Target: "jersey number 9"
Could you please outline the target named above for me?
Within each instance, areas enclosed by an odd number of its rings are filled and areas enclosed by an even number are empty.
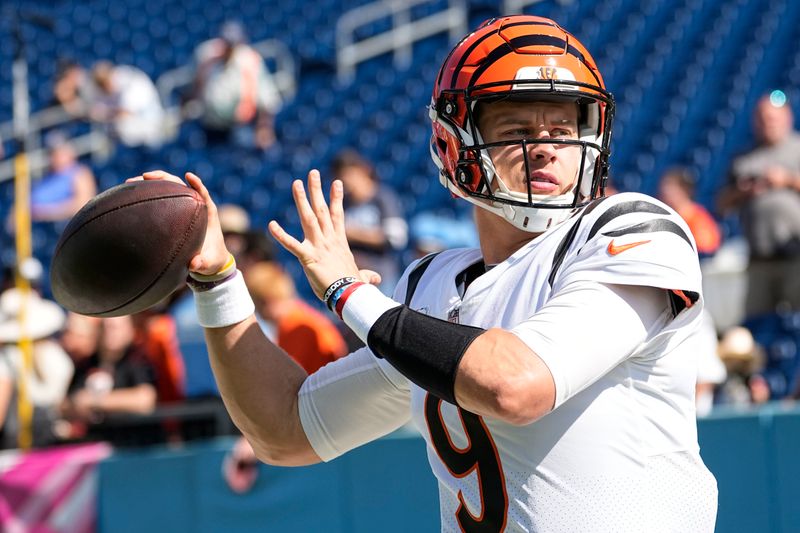
[[[485,533],[502,531],[505,526],[508,507],[508,500],[503,473],[495,444],[482,418],[458,407],[458,412],[464,428],[467,442],[463,449],[454,445],[442,418],[441,409],[442,400],[428,393],[425,399],[425,417],[431,437],[431,441],[439,457],[454,477],[463,478],[475,471],[481,500],[481,516],[474,516],[466,506],[462,492],[458,494],[460,504],[455,516],[462,530],[467,533],[478,532]]]

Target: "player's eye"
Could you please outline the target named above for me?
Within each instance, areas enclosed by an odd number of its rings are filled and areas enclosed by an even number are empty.
[[[566,128],[555,128],[550,131],[551,137],[558,138],[571,138],[575,136],[574,131],[570,129]]]
[[[501,135],[509,137],[522,137],[526,136],[530,134],[530,129],[522,127],[513,127],[515,128],[510,128],[503,131]]]

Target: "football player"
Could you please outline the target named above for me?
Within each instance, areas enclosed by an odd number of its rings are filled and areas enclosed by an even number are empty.
[[[368,345],[308,376],[260,333],[243,281],[224,246],[212,201],[199,178],[187,173],[187,180],[210,204],[206,244],[189,265],[199,318],[206,330],[213,368],[226,406],[262,461],[292,466],[329,460],[392,431],[412,419],[426,439],[430,465],[439,483],[442,531],[714,531],[717,484],[699,456],[694,408],[695,354],[688,348],[701,318],[702,295],[695,241],[682,219],[661,202],[642,194],[626,193],[604,198],[614,103],[588,50],[553,21],[527,15],[490,19],[454,47],[436,78],[430,110],[433,129],[430,149],[444,187],[474,205],[481,248],[449,250],[412,263],[390,299],[374,287],[375,276],[358,270],[344,236],[341,183],[334,181],[326,204],[317,170],[309,172],[307,192],[300,180],[291,185],[305,237],[297,240],[272,221],[271,234],[299,259],[315,292]],[[145,179],[177,179],[155,172]]]

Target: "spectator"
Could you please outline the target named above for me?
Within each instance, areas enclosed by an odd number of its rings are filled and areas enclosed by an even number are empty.
[[[251,445],[244,437],[239,437],[234,443],[233,448],[224,456],[222,471],[223,477],[231,489],[238,494],[242,494],[247,492],[251,489],[258,477],[259,470],[259,462]]]
[[[136,333],[135,338],[135,344],[145,353],[154,369],[157,394],[158,403],[173,403],[185,399],[185,374],[184,361],[180,351],[176,328],[175,321],[169,314],[153,309],[149,309],[133,315]]]
[[[77,118],[87,118],[90,104],[94,98],[94,88],[87,76],[85,69],[73,60],[65,59],[59,61],[53,91],[53,105],[60,106],[71,116]]]
[[[123,144],[130,146],[158,146],[163,142],[164,122],[164,111],[156,87],[147,75],[135,67],[124,65],[115,65],[107,61],[101,61],[96,64],[92,71],[93,80],[98,89],[96,99],[91,105],[89,112],[90,119],[98,122],[110,124],[113,132]]]
[[[25,309],[28,320],[24,330],[33,342],[33,367],[25,373],[22,352],[18,345],[22,337],[23,329],[20,316],[23,301],[22,294],[18,289],[8,289],[0,295],[0,448],[16,448],[18,442],[20,426],[18,415],[18,381],[23,375],[27,397],[33,407],[32,434],[33,446],[46,446],[54,441],[53,426],[56,416],[56,408],[63,399],[73,373],[73,366],[68,356],[51,337],[59,331],[64,323],[64,311],[54,302],[42,299],[34,292],[29,292]]]
[[[763,348],[756,343],[751,332],[745,327],[737,326],[726,331],[720,340],[718,348],[719,356],[726,368],[727,378],[717,391],[717,404],[739,405],[762,404],[770,399],[769,385],[760,373],[764,369],[765,357]]]
[[[346,235],[359,268],[375,271],[382,276],[381,288],[385,293],[393,290],[399,276],[399,264],[397,253],[406,246],[408,238],[408,229],[399,201],[391,189],[381,184],[374,168],[367,160],[353,150],[345,150],[334,158],[331,169],[333,178],[342,180],[345,194],[345,213]]]
[[[95,178],[90,168],[79,162],[74,148],[69,141],[62,133],[54,131],[47,135],[45,143],[49,150],[49,170],[41,179],[33,182],[31,192],[31,216],[34,221],[59,221],[68,220],[97,193],[97,188]]]
[[[698,253],[701,257],[713,255],[720,246],[721,239],[718,225],[710,213],[701,205],[693,200],[696,179],[688,169],[681,167],[674,167],[666,171],[659,182],[659,198],[678,213],[686,222],[696,241]]]
[[[252,230],[249,214],[241,207],[234,204],[223,204],[217,208],[226,245],[235,258],[238,266],[243,271],[247,270],[251,265],[263,261],[270,261],[274,259],[274,248],[265,231]]]
[[[256,305],[256,310],[260,317],[274,324],[276,331],[276,344],[285,350],[307,373],[311,373],[328,363],[344,355],[347,349],[344,340],[335,326],[328,318],[301,300],[297,295],[294,283],[289,275],[275,263],[261,262],[249,268],[244,274],[246,283]]]
[[[795,310],[800,309],[800,277],[796,275],[800,268],[800,135],[794,130],[792,111],[781,92],[777,91],[758,100],[754,113],[753,124],[757,145],[733,161],[729,184],[720,197],[720,206],[724,211],[735,209],[740,211],[741,224],[750,248],[750,260],[748,268],[748,287],[744,312],[748,318],[761,314],[774,312],[778,306]]]
[[[143,352],[134,342],[135,331],[133,321],[129,316],[102,319],[100,335],[97,352],[77,365],[68,393],[68,398],[62,403],[62,413],[68,422],[67,431],[62,431],[61,436],[72,439],[86,436],[95,437],[104,435],[102,423],[106,415],[127,413],[144,414],[154,410],[157,397],[153,367]]]
[[[66,324],[60,338],[60,343],[62,347],[75,364],[79,364],[97,351],[99,337],[101,318],[82,315],[72,312],[67,314]]]
[[[202,103],[202,122],[210,140],[226,142],[230,140],[264,149],[268,148],[275,141],[274,118],[282,103],[279,92],[259,53],[248,44],[244,29],[240,23],[231,20],[222,26],[219,37],[201,44],[194,55],[197,65],[192,95]]]

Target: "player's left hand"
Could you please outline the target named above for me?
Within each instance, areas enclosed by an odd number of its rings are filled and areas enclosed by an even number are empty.
[[[331,184],[330,199],[330,209],[324,198],[319,171],[313,169],[308,174],[308,195],[301,180],[295,180],[292,184],[292,192],[305,238],[302,243],[289,234],[274,220],[269,223],[269,230],[279,243],[296,257],[300,262],[315,294],[321,299],[329,286],[335,281],[344,277],[354,277],[369,283],[375,283],[375,273],[359,272],[345,235],[343,204],[343,185],[338,179]]]

